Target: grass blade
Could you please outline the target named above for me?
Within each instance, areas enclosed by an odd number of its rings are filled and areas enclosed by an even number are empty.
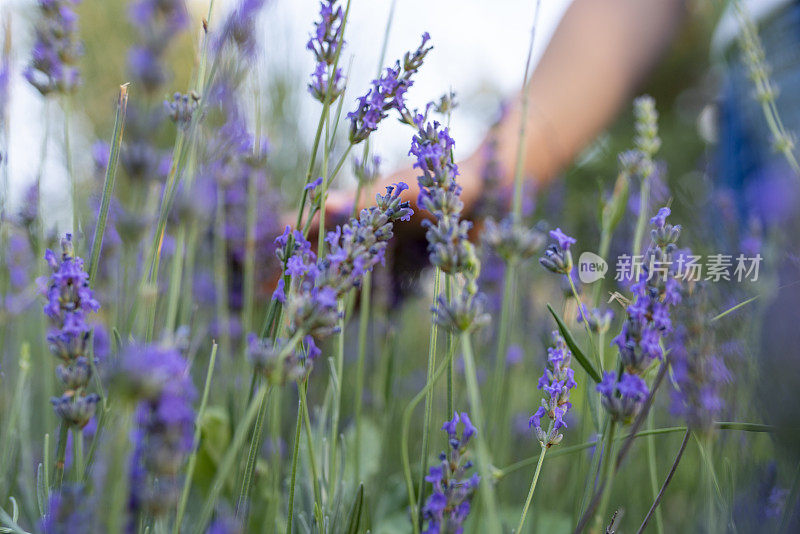
[[[590,362],[586,356],[577,344],[574,338],[559,315],[555,311],[548,302],[547,307],[551,314],[554,318],[558,326],[559,331],[564,338],[566,343],[578,362],[595,382],[598,383],[602,380],[598,372]]]

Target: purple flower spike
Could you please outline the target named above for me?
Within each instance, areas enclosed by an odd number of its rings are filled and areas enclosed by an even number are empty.
[[[543,376],[539,379],[538,388],[543,390],[546,394],[542,400],[541,405],[530,419],[529,425],[534,431],[542,446],[548,448],[561,442],[563,435],[558,431],[567,426],[563,419],[566,413],[571,407],[569,400],[570,390],[574,388],[577,384],[574,379],[574,370],[570,367],[572,355],[563,337],[555,330],[552,334],[554,342],[553,346],[548,348],[547,364]],[[541,421],[546,416],[554,423],[549,431],[542,428]]]
[[[430,467],[429,473],[424,479],[432,485],[432,492],[426,501],[422,511],[426,527],[423,533],[430,534],[448,532],[463,532],[463,525],[469,514],[473,495],[480,481],[478,474],[467,477],[467,470],[472,467],[472,463],[465,459],[469,439],[478,431],[471,423],[467,414],[455,412],[452,420],[445,422],[442,428],[448,435],[449,452],[440,454],[438,463]],[[458,424],[463,425],[463,431],[460,437],[458,434]]]

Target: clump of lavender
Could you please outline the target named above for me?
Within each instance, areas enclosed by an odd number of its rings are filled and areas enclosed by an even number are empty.
[[[555,330],[552,334],[553,340],[553,346],[548,348],[547,364],[544,373],[538,382],[538,388],[544,391],[546,395],[542,400],[542,404],[529,420],[529,426],[534,429],[535,434],[543,447],[548,448],[561,442],[563,435],[559,431],[567,426],[563,418],[572,405],[569,400],[570,392],[577,384],[574,379],[574,370],[570,367],[572,355],[563,337]],[[553,422],[546,432],[541,425],[541,421],[545,416]]]
[[[142,512],[159,517],[172,511],[177,504],[182,488],[179,472],[192,446],[195,414],[192,404],[197,395],[189,374],[187,362],[176,348],[153,345],[131,345],[123,351],[112,373],[111,383],[130,400],[136,402],[135,425],[133,434],[134,446],[131,469],[131,492],[129,504],[133,517]]]
[[[24,77],[44,96],[54,93],[67,94],[75,90],[80,83],[80,72],[76,64],[83,52],[82,46],[77,37],[77,16],[73,9],[81,0],[38,0],[40,18],[36,30],[36,36],[30,65],[24,70]]]
[[[472,223],[461,219],[463,203],[460,199],[461,188],[454,179],[458,176],[458,167],[453,161],[453,150],[455,142],[449,134],[448,128],[442,128],[438,121],[426,122],[424,115],[418,114],[413,121],[418,130],[412,139],[410,154],[417,158],[413,166],[423,172],[418,178],[420,189],[418,204],[434,215],[436,222],[424,221],[430,261],[444,273],[453,275],[462,274],[465,284],[450,301],[443,295],[438,295],[434,311],[434,320],[441,326],[456,331],[465,332],[486,324],[490,317],[483,312],[483,298],[478,293],[477,279],[480,273],[480,263],[474,246],[467,237]]]
[[[359,158],[354,158],[353,163],[353,172],[358,182],[363,186],[373,183],[380,173],[381,157],[375,154],[372,158],[363,161]]]
[[[640,272],[636,274],[636,281],[631,287],[634,294],[633,303],[626,308],[627,318],[619,335],[613,341],[618,347],[622,362],[627,371],[636,374],[641,374],[654,359],[663,357],[661,343],[662,337],[671,331],[670,307],[680,302],[681,298],[680,281],[675,277],[677,265],[672,259],[681,228],[665,222],[670,213],[670,209],[665,207],[660,209],[657,215],[650,220],[652,226],[651,235],[653,243],[645,253]]]
[[[430,39],[429,33],[425,32],[422,36],[422,42],[416,50],[405,54],[402,64],[398,60],[393,68],[388,67],[382,76],[372,81],[372,88],[363,96],[357,99],[358,105],[355,111],[348,113],[347,117],[351,122],[349,137],[351,143],[356,144],[368,138],[371,133],[377,129],[378,123],[387,116],[389,110],[394,109],[399,112],[403,121],[409,124],[414,124],[414,119],[405,104],[405,93],[413,83],[412,78],[421,66],[425,57],[433,46],[425,46]]]
[[[341,316],[338,303],[351,289],[360,287],[363,276],[383,260],[388,242],[392,237],[393,224],[398,221],[408,221],[413,213],[408,202],[401,199],[400,194],[409,187],[401,182],[388,187],[385,195],[376,195],[376,205],[361,211],[358,218],[352,218],[350,222],[329,232],[326,238],[329,248],[328,254],[319,260],[311,249],[311,245],[298,230],[293,231],[288,227],[276,240],[278,258],[285,264],[285,274],[291,277],[291,285],[287,289],[282,278],[273,297],[286,304],[286,312],[289,319],[289,333],[292,338],[303,338],[306,355],[297,355],[291,343],[281,339],[273,348],[270,340],[260,343],[251,338],[251,356],[258,367],[279,383],[290,377],[302,377],[308,372],[310,364],[318,353],[313,338],[324,338],[338,331],[338,323]],[[291,245],[289,256],[284,253]]]
[[[631,422],[639,412],[649,393],[647,385],[641,377],[627,372],[618,373],[606,370],[603,374],[603,380],[596,386],[596,390],[600,395],[603,406],[609,413],[614,421],[625,423]]]
[[[312,51],[317,61],[316,67],[311,76],[312,80],[308,87],[310,93],[318,100],[324,103],[326,98],[330,98],[331,104],[344,91],[342,69],[337,66],[335,72],[332,71],[343,46],[342,34],[344,14],[342,7],[337,4],[338,0],[322,0],[320,4],[320,21],[315,23],[315,29],[306,45],[308,50]]]
[[[573,261],[570,250],[570,246],[576,243],[577,240],[565,234],[560,228],[549,231],[549,236],[557,242],[549,245],[546,249],[544,257],[540,258],[540,264],[548,270],[557,274],[569,275],[572,271]]]
[[[81,258],[75,257],[71,234],[67,234],[61,243],[62,253],[60,260],[52,250],[46,250],[45,258],[52,271],[45,292],[47,299],[44,312],[49,318],[53,327],[47,337],[51,352],[61,361],[55,372],[65,389],[63,396],[52,398],[55,411],[67,425],[83,428],[94,415],[99,396],[86,391],[93,372],[89,359],[88,344],[91,330],[86,320],[87,314],[98,311],[100,307],[88,283],[89,278]]]
[[[361,211],[358,218],[328,233],[326,240],[329,247],[329,253],[318,261],[309,244],[298,231],[294,233],[295,251],[286,261],[286,273],[292,276],[292,287],[287,297],[287,312],[290,319],[290,332],[294,333],[299,331],[325,336],[333,332],[338,318],[337,301],[352,289],[360,286],[362,277],[383,259],[388,242],[393,235],[392,228],[395,221],[408,221],[413,213],[408,202],[401,200],[400,194],[409,187],[401,182],[388,187],[386,195],[376,195],[376,205]],[[289,228],[278,241],[281,261],[282,249],[287,244]]]
[[[442,428],[448,435],[449,450],[440,454],[439,463],[432,466],[425,480],[432,484],[432,491],[423,508],[423,516],[427,524],[424,533],[429,534],[462,532],[464,523],[470,512],[472,499],[480,481],[480,476],[476,472],[468,478],[466,473],[473,466],[468,457],[467,447],[471,438],[476,434],[477,430],[472,424],[467,414],[455,412],[452,420],[445,422]],[[458,431],[459,425],[463,426],[460,435]]]

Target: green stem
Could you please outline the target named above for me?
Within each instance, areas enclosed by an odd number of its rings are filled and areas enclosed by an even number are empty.
[[[196,466],[198,452],[201,435],[201,426],[207,405],[217,352],[217,344],[213,342],[205,382],[200,404],[195,421],[195,425],[191,453],[188,460],[185,479],[178,507],[175,521],[173,527],[173,534],[179,534],[186,508]]]
[[[120,153],[120,149],[123,135],[128,99],[128,84],[120,86],[108,165],[106,171],[100,208],[92,244],[89,265],[89,285],[93,283],[98,269],[99,261],[111,198],[113,193]]]
[[[482,406],[477,378],[477,372],[474,359],[470,336],[468,332],[463,332],[461,337],[467,389],[472,416],[476,426],[479,430],[476,435],[477,445],[478,467],[481,477],[486,482],[480,485],[480,489],[489,522],[489,532],[500,532],[501,527],[497,513],[491,466],[491,460],[484,436],[485,430]]]
[[[329,483],[329,495],[332,502],[334,501],[338,464],[338,459],[337,454],[339,434],[339,426],[341,410],[343,379],[344,346],[345,324],[344,302],[341,299],[338,305],[341,316],[339,322],[339,327],[340,331],[337,337],[337,347],[335,365],[335,376],[331,377],[334,398],[333,405],[333,418],[331,426],[330,445],[330,457],[331,477]]]
[[[366,347],[366,343],[369,319],[370,315],[371,293],[371,272],[366,272],[363,278],[360,299],[358,343],[358,355],[356,376],[355,405],[356,434],[355,445],[355,461],[356,482],[361,482],[361,449],[362,427],[362,417],[365,371]]]
[[[531,32],[531,37],[526,62],[523,80],[520,125],[516,158],[514,180],[514,192],[512,208],[513,217],[516,222],[520,222],[522,210],[522,179],[524,163],[524,157],[527,152],[525,148],[527,118],[529,105],[529,86],[531,78],[530,74],[532,56],[541,4],[541,0],[537,0],[536,4],[533,24]]]
[[[73,441],[73,445],[74,449],[73,453],[74,457],[74,467],[75,481],[78,483],[82,482],[83,478],[83,462],[84,458],[83,451],[84,440],[82,431],[79,429],[72,429]]]
[[[521,534],[528,510],[530,506],[541,469],[545,455],[547,451],[547,447],[543,446],[542,447],[534,474],[528,494],[527,498],[525,502],[517,529],[513,532],[517,534]]]
[[[642,176],[640,199],[639,213],[635,230],[633,243],[634,247],[633,253],[633,257],[640,256],[643,244],[642,242],[645,232],[648,220],[649,202],[650,182],[649,173]]]
[[[268,396],[273,388],[263,385],[255,394],[248,406],[244,416],[237,426],[232,439],[217,469],[193,532],[204,532],[213,514],[217,500],[233,467],[250,429],[255,419],[260,405]]]
[[[602,469],[602,481],[599,490],[601,494],[600,504],[595,515],[595,522],[596,530],[600,530],[605,520],[608,501],[613,488],[613,483],[616,471],[613,467],[614,463],[612,460],[613,454],[614,437],[616,430],[616,422],[612,420],[609,424],[609,428],[606,439],[603,452]]]
[[[584,317],[583,324],[599,370],[601,374],[604,369],[599,353],[594,344],[592,333],[589,327],[588,318]],[[567,274],[566,277],[569,282],[572,293],[576,301],[576,305],[578,306],[579,312],[583,313],[582,305],[583,305],[571,275]]]
[[[312,483],[315,499],[315,511],[321,510],[323,504],[321,490],[315,456],[311,431],[311,427],[306,392],[308,384],[306,380],[302,384],[298,384],[298,389],[300,396],[300,401],[303,415],[307,444]],[[321,515],[318,519],[319,526],[323,524]]]
[[[67,438],[69,427],[63,420],[61,423],[56,449],[56,457],[53,472],[53,490],[60,490],[63,480],[63,476],[65,465]]]
[[[652,494],[654,501],[658,499],[659,491],[657,476],[657,465],[655,439],[651,433],[646,439],[646,444],[648,464],[648,468]],[[656,523],[656,529],[659,534],[663,533],[663,520],[660,508],[656,507],[654,508]],[[654,417],[651,409],[647,419],[647,429],[651,431],[654,427]]]
[[[287,519],[286,534],[292,534],[293,518],[293,513],[296,475],[298,461],[300,433],[303,419],[302,414],[301,398],[298,399],[298,409],[296,421],[296,425],[292,458],[289,492],[288,512]]]
[[[426,475],[428,455],[430,426],[432,417],[433,393],[433,388],[426,388],[427,392],[425,396],[423,428],[422,429],[422,446],[420,455],[421,461],[421,470],[418,483],[417,508],[418,516],[413,518],[416,525],[421,525],[422,521],[421,511],[421,507],[424,491],[424,479]],[[426,382],[426,386],[430,383],[433,377],[436,366],[436,360],[438,328],[435,322],[431,321],[429,332],[429,347],[427,365]],[[433,297],[435,303],[439,293],[442,273],[440,269],[436,268],[434,276]],[[447,414],[448,418],[453,414]]]

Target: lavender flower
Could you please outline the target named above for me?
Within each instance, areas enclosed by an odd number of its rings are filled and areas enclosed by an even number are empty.
[[[634,301],[627,309],[627,318],[620,333],[613,341],[618,346],[622,363],[629,372],[640,375],[653,360],[663,356],[661,345],[662,338],[673,329],[670,317],[670,307],[680,302],[681,298],[680,282],[676,277],[676,262],[672,261],[676,241],[680,233],[680,226],[667,225],[665,220],[669,213],[669,208],[662,208],[651,221],[654,226],[652,233],[654,243],[645,253],[641,272],[637,274],[637,282],[631,286],[634,296]]]
[[[550,237],[556,241],[556,244],[551,244],[546,248],[544,257],[540,258],[540,264],[548,270],[555,273],[568,275],[572,271],[573,261],[570,250],[570,246],[576,243],[575,239],[563,233],[560,228],[557,228],[549,232]]]
[[[344,13],[342,7],[337,4],[337,0],[322,0],[320,4],[320,21],[315,24],[315,29],[307,44],[307,49],[313,52],[317,62],[315,70],[312,74],[312,82],[308,85],[310,93],[318,100],[324,103],[329,91],[329,84],[334,84],[330,89],[330,102],[335,101],[344,89],[342,85],[343,78],[341,68],[336,68],[335,72],[330,72],[341,50],[340,42],[343,47],[342,34]]]
[[[77,37],[77,16],[73,9],[81,0],[39,0],[40,19],[37,27],[31,62],[24,72],[25,78],[44,96],[54,93],[71,93],[80,84],[80,73],[76,64],[83,51],[82,47]]]
[[[276,242],[279,247],[279,259],[286,262],[286,274],[292,275],[292,288],[287,297],[287,313],[290,319],[290,331],[324,337],[336,331],[339,317],[338,302],[349,290],[360,287],[362,276],[383,260],[388,241],[392,238],[392,225],[397,221],[408,221],[413,213],[408,202],[402,200],[400,194],[409,187],[403,182],[387,187],[386,195],[376,195],[376,206],[361,211],[358,218],[328,233],[326,240],[330,250],[327,256],[318,261],[308,241],[297,230],[290,236],[289,227]],[[289,257],[284,257],[283,248],[287,246],[291,236],[294,241],[294,249]]]
[[[467,447],[471,438],[476,434],[477,430],[472,424],[467,414],[455,412],[452,420],[445,422],[442,428],[448,435],[449,452],[442,452],[439,458],[441,462],[432,466],[425,480],[431,484],[433,490],[423,508],[423,518],[427,523],[424,534],[432,534],[450,532],[457,533],[463,531],[463,524],[471,511],[471,501],[481,478],[475,473],[468,479],[466,473],[472,466],[472,462],[467,459],[468,454]],[[463,427],[459,436],[458,426]]]
[[[376,130],[379,122],[387,116],[389,110],[394,109],[400,113],[403,121],[412,125],[413,120],[405,105],[405,94],[409,87],[413,84],[412,77],[423,63],[425,57],[432,47],[426,45],[430,38],[427,32],[423,34],[420,46],[413,52],[406,53],[402,64],[398,61],[393,68],[389,67],[381,77],[373,80],[371,89],[363,96],[357,99],[358,105],[355,111],[348,113],[347,118],[351,120],[351,125],[349,138],[351,143],[356,144],[366,139],[372,132]]]
[[[534,431],[542,446],[548,448],[561,442],[563,435],[559,432],[561,428],[567,428],[564,417],[572,405],[569,401],[570,390],[574,388],[577,384],[574,379],[574,370],[570,367],[572,355],[563,338],[558,332],[552,332],[553,341],[553,347],[548,348],[548,356],[545,371],[538,383],[538,388],[544,391],[546,395],[542,400],[542,404],[529,420],[529,425]],[[553,423],[546,432],[541,425],[541,421],[546,415]]]
[[[380,173],[381,157],[375,154],[371,159],[363,161],[357,157],[353,159],[353,172],[358,182],[363,186],[373,183]]]
[[[192,447],[195,414],[192,405],[196,395],[188,370],[188,363],[175,348],[152,345],[131,345],[123,351],[111,374],[111,384],[130,401],[136,402],[134,440],[134,452],[132,458],[130,508],[134,515],[140,512],[147,512],[156,518],[172,511],[177,503],[182,488],[179,471]]]
[[[99,304],[95,299],[88,283],[88,275],[84,269],[83,260],[74,256],[74,252],[71,233],[61,241],[62,253],[60,261],[49,248],[44,256],[52,271],[45,292],[48,301],[44,308],[44,313],[48,316],[53,327],[47,337],[51,352],[61,361],[57,369],[57,375],[67,391],[60,397],[51,399],[57,414],[69,425],[83,428],[94,415],[99,396],[95,394],[88,394],[86,390],[91,376],[91,367],[87,357],[90,328],[86,320],[87,313],[99,311]]]
[[[646,383],[641,377],[625,372],[618,376],[617,372],[607,371],[603,373],[603,380],[596,387],[596,391],[600,393],[603,406],[615,421],[629,423],[639,412],[649,392]]]

